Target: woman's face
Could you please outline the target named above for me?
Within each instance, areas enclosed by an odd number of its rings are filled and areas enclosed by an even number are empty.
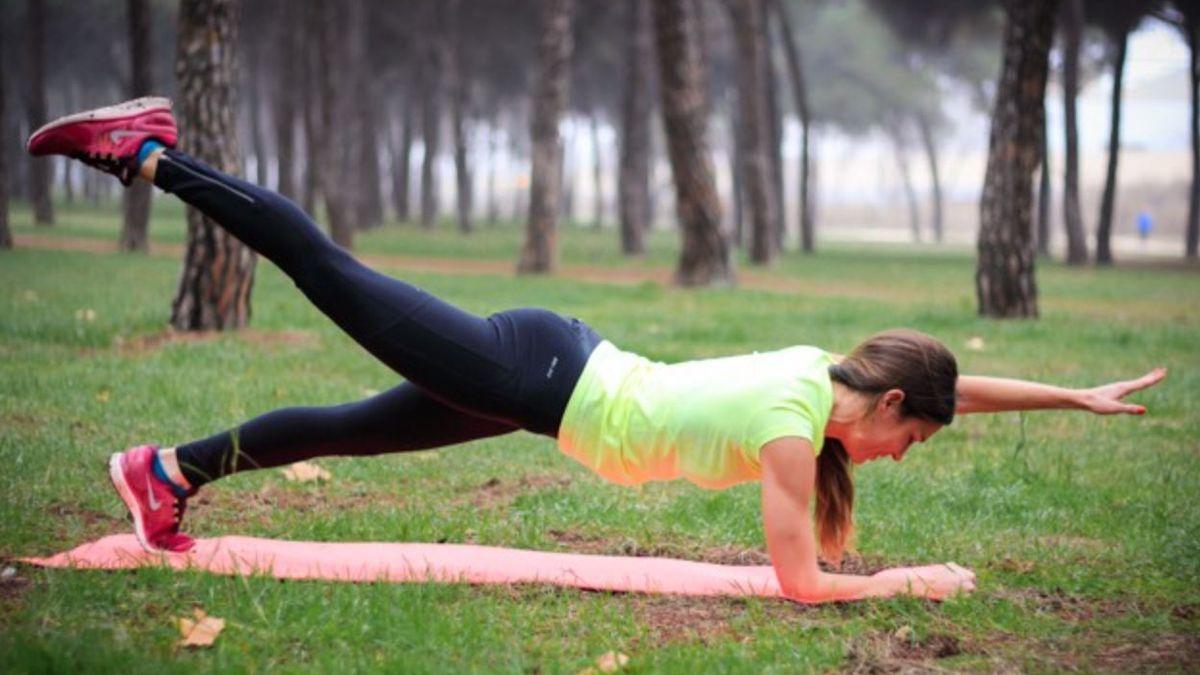
[[[881,397],[871,412],[858,421],[848,438],[840,438],[853,464],[860,464],[884,457],[890,457],[899,462],[912,444],[923,442],[939,430],[944,425],[918,417],[905,417],[900,412],[904,394],[899,390],[890,390]]]

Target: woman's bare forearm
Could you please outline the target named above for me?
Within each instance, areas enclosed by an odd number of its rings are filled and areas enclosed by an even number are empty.
[[[1136,379],[1120,381],[1085,389],[1073,389],[1015,379],[965,375],[959,376],[956,387],[956,414],[1053,409],[1079,409],[1101,414],[1145,414],[1145,406],[1123,400],[1128,396],[1158,384],[1167,374],[1166,368],[1157,368]]]
[[[956,414],[1052,409],[1083,409],[1081,394],[1079,390],[1015,379],[964,375],[958,377],[956,389]]]

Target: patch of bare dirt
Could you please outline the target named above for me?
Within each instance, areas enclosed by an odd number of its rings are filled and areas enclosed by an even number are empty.
[[[1128,598],[1093,599],[1067,593],[1059,588],[1048,590],[1027,588],[1023,589],[1001,590],[992,595],[997,598],[1010,601],[1036,613],[1052,614],[1062,619],[1076,623],[1082,623],[1100,619],[1116,618],[1133,615],[1143,615],[1151,612],[1150,608],[1142,606],[1138,601]]]
[[[280,348],[311,348],[320,345],[319,337],[313,332],[298,330],[285,330],[269,331],[252,328],[246,328],[235,331],[208,331],[184,332],[168,329],[157,333],[129,338],[118,336],[114,339],[112,347],[121,356],[137,356],[151,353],[169,345],[203,343],[230,336],[247,344],[271,349]]]
[[[1136,638],[1103,648],[1099,653],[1087,659],[1087,670],[1094,670],[1129,673],[1134,672],[1200,672],[1200,634],[1159,634],[1151,636],[1140,635]]]
[[[0,565],[0,609],[8,609],[21,603],[24,597],[32,587],[32,582],[27,578],[20,576],[17,572],[17,568],[5,565]]]
[[[677,596],[654,596],[630,595],[627,600],[637,620],[646,626],[651,644],[656,647],[666,644],[682,642],[697,642],[707,645],[713,641],[732,638],[747,641],[753,639],[751,634],[738,637],[734,624],[750,610],[747,599]],[[811,607],[794,603],[760,603],[757,608],[767,614],[767,620],[773,624],[799,624],[812,611]]]
[[[207,489],[200,492],[188,501],[189,518],[198,517],[207,522],[222,524],[234,524],[254,521],[263,526],[269,526],[275,513],[283,511],[319,513],[335,511],[339,512],[376,509],[382,504],[401,505],[404,501],[391,492],[349,493],[290,487],[270,482],[257,491],[241,491],[225,489]]]
[[[876,631],[857,637],[847,646],[846,653],[847,662],[845,670],[852,673],[912,673],[945,672],[945,668],[938,665],[936,661],[971,651],[965,643],[954,635],[932,632],[919,638],[910,627],[904,626],[892,632]]]
[[[0,414],[0,428],[16,431],[29,432],[39,430],[47,423],[39,417],[25,413],[17,412],[5,412]]]
[[[528,492],[551,488],[562,488],[571,485],[571,479],[564,476],[552,475],[535,475],[531,476],[523,476],[515,481],[510,479],[506,480],[494,477],[480,485],[469,498],[470,503],[479,509],[494,509],[508,506],[520,495]]]

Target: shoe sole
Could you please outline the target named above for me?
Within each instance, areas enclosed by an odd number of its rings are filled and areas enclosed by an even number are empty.
[[[27,144],[27,149],[32,146],[34,141],[43,134],[63,126],[83,121],[111,121],[135,117],[149,111],[160,110],[170,111],[172,107],[170,100],[164,97],[150,96],[135,99],[114,105],[73,114],[59,118],[44,125],[32,134]]]
[[[147,552],[162,554],[163,550],[151,546],[146,536],[142,519],[140,513],[140,504],[126,480],[121,465],[122,453],[115,453],[109,459],[109,473],[110,479],[119,496],[126,505],[133,520],[135,535],[141,545]]]

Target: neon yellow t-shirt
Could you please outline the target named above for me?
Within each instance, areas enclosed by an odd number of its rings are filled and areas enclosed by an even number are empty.
[[[767,442],[787,435],[807,438],[819,454],[832,405],[832,385],[827,371],[834,359],[826,352],[815,347],[797,346],[775,351],[693,361],[667,365],[620,349],[605,340],[591,354],[567,404],[557,438],[561,451],[613,482],[627,485],[681,477],[704,488],[719,489],[761,478],[760,449]]]

